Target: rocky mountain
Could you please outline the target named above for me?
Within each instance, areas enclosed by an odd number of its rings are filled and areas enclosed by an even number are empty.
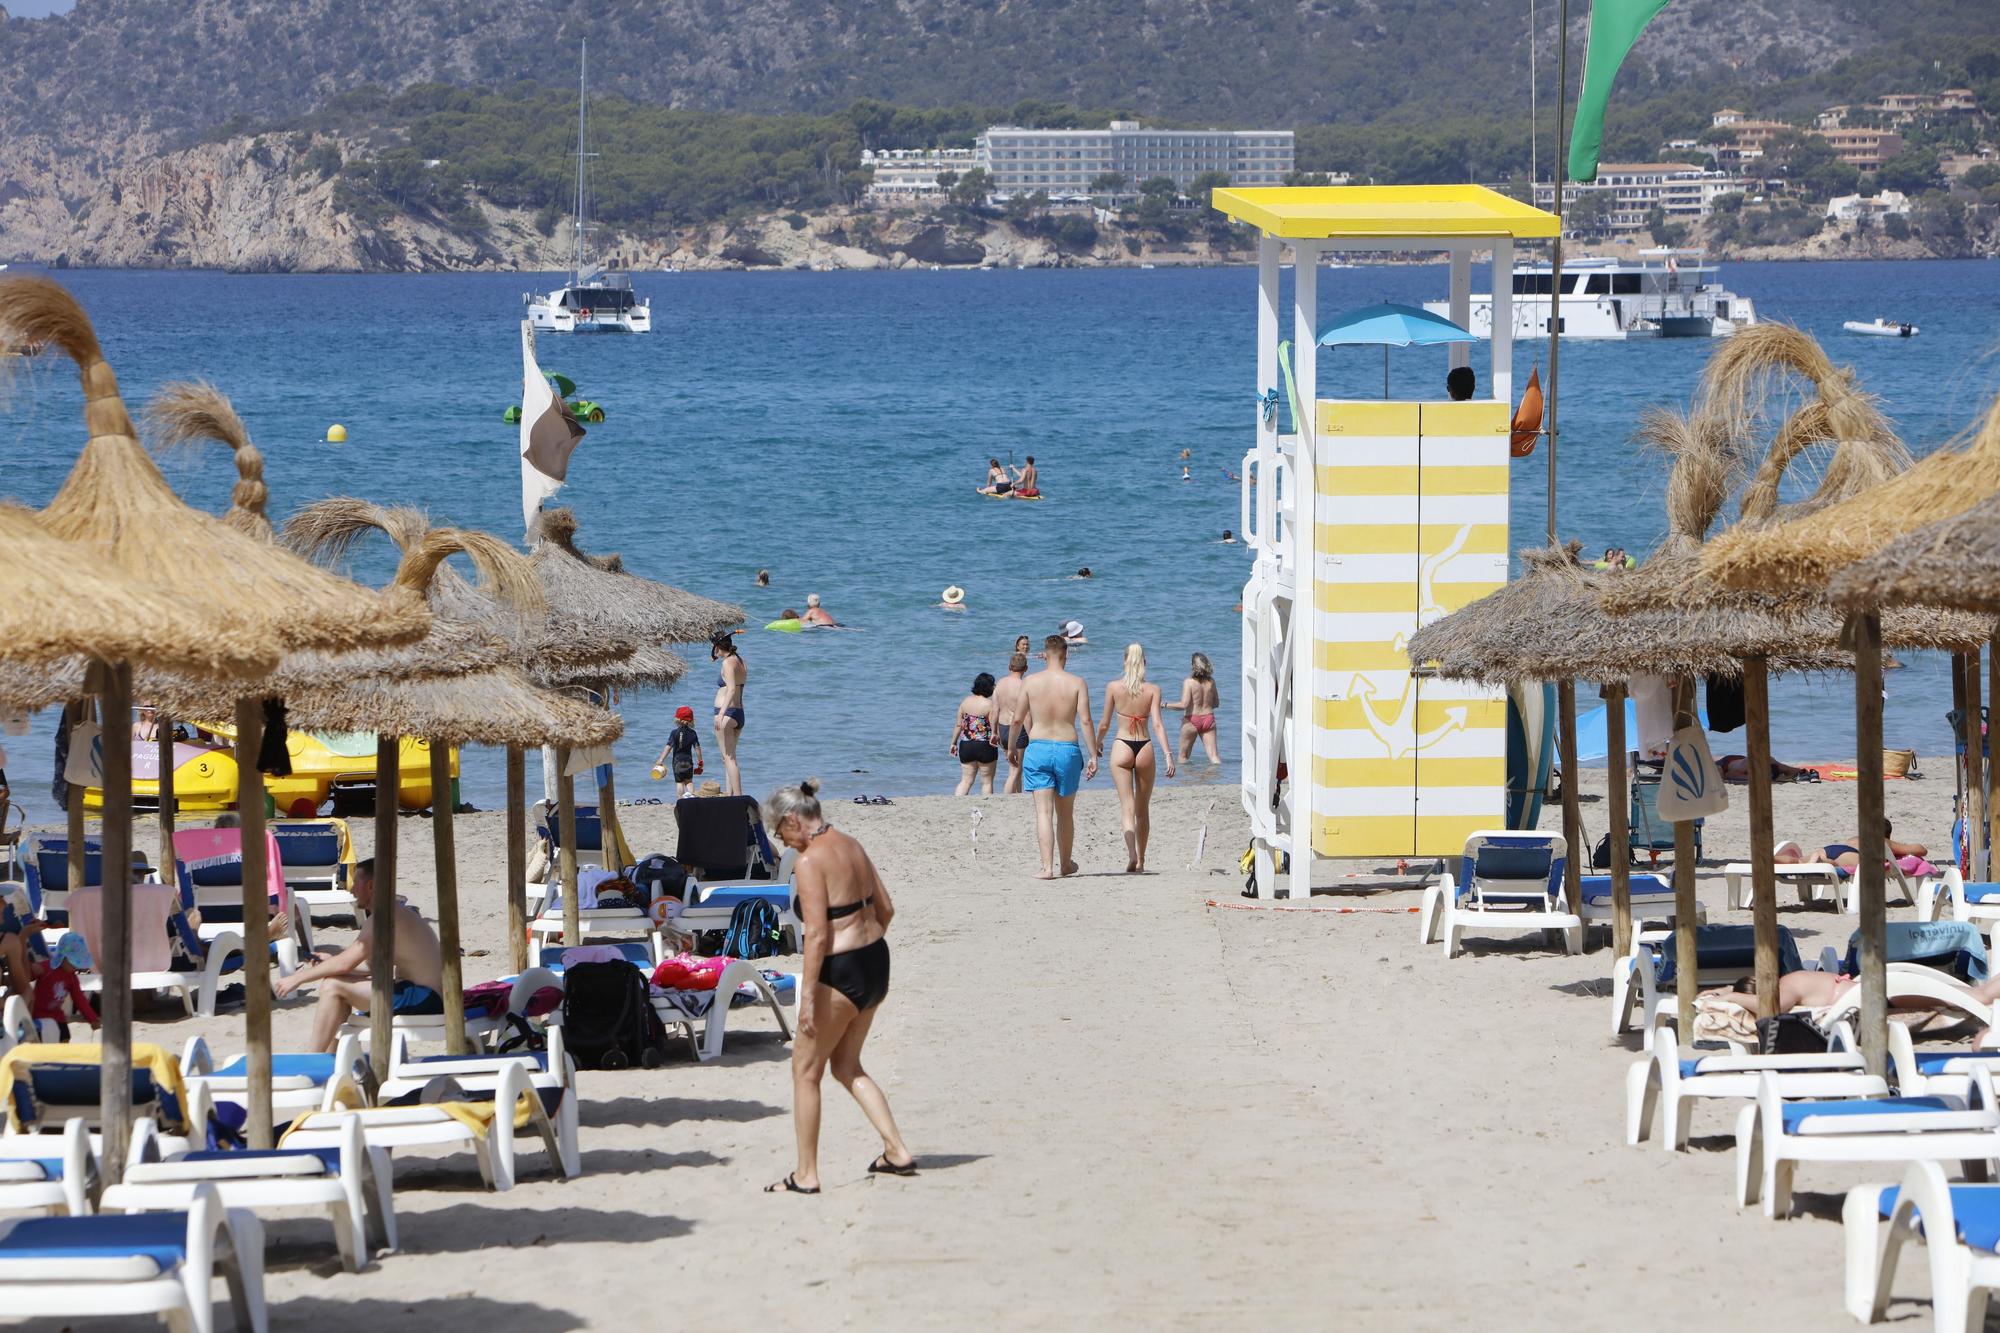
[[[570,83],[579,40],[591,40],[594,84],[640,101],[717,109],[823,112],[868,97],[909,105],[1009,105],[1025,97],[1192,120],[1292,125],[1420,114],[1516,114],[1525,104],[1529,19],[1527,0],[900,0],[879,4],[832,4],[825,0],[246,0],[81,0],[67,16],[0,21],[0,134],[92,138],[111,132],[164,137],[208,130],[235,117],[284,120],[358,85]],[[1634,81],[1651,94],[1700,78],[1748,83],[1800,76],[1855,55],[1870,69],[1911,65],[1922,47],[1996,36],[2000,16],[1991,0],[1676,0],[1640,45]],[[1541,3],[1535,42],[1553,47],[1555,0]],[[1585,5],[1574,9],[1573,62],[1579,66]]]

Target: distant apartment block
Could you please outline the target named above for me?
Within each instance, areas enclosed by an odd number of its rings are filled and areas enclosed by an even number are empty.
[[[1716,196],[1743,190],[1743,180],[1724,172],[1710,171],[1685,163],[1661,162],[1657,163],[1605,163],[1600,165],[1595,182],[1567,182],[1564,191],[1564,208],[1567,213],[1584,197],[1602,197],[1610,199],[1609,228],[1616,233],[1645,230],[1650,210],[1658,206],[1671,221],[1688,222],[1710,216]],[[1554,183],[1537,182],[1534,201],[1539,208],[1552,208],[1554,200]]]
[[[1901,150],[1904,142],[1901,136],[1893,131],[1861,128],[1837,128],[1814,131],[1827,141],[1843,162],[1862,170],[1875,170]]]
[[[1135,122],[1114,121],[1105,129],[1033,129],[993,126],[978,138],[978,161],[993,177],[995,194],[1010,195],[1042,191],[1054,196],[1089,194],[1092,182],[1109,173],[1125,177],[1128,191],[1149,178],[1168,177],[1184,192],[1203,173],[1221,172],[1236,186],[1276,186],[1294,169],[1294,134],[1288,130],[1174,130],[1143,128]]]
[[[937,182],[939,177],[948,173],[962,176],[980,165],[976,149],[863,150],[862,167],[874,169],[868,192],[869,197],[886,200],[908,200],[939,199],[948,191]]]
[[[1852,107],[1835,107],[1817,117],[1814,128],[1807,130],[1782,122],[1747,118],[1743,112],[1728,107],[1715,112],[1712,121],[1714,128],[1730,130],[1734,140],[1713,145],[1713,153],[1719,167],[1741,169],[1762,159],[1771,140],[1782,132],[1791,131],[1813,135],[1825,139],[1842,161],[1861,170],[1875,170],[1904,147],[1902,137],[1890,129],[1845,126],[1843,122]],[[1884,101],[1907,100],[1902,94]]]

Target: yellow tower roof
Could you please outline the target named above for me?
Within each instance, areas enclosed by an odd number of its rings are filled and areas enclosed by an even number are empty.
[[[1558,220],[1553,213],[1519,202],[1484,186],[1465,185],[1319,186],[1302,187],[1218,188],[1212,192],[1213,207],[1227,215],[1283,239],[1547,238],[1557,234]]]

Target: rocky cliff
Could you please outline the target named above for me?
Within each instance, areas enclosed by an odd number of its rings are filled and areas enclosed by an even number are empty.
[[[560,263],[557,241],[536,231],[531,212],[501,208],[475,194],[451,217],[423,211],[355,207],[342,197],[340,177],[324,177],[311,165],[310,154],[283,137],[235,138],[121,164],[95,154],[62,151],[47,138],[31,137],[0,144],[0,257],[79,267],[200,267],[256,272],[551,270]],[[935,217],[836,210],[690,228],[646,241],[612,235],[601,240],[610,261],[629,267],[863,269],[937,265],[1046,266],[1065,264],[1217,262],[1205,241],[1176,246],[1134,237],[1135,251],[1107,227],[1091,247],[1067,249],[998,221],[950,225]]]

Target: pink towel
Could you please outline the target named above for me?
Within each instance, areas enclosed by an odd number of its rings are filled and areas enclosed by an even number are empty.
[[[131,908],[132,972],[161,972],[171,969],[171,953],[168,932],[169,915],[178,904],[178,890],[170,884],[138,883],[132,886]],[[93,970],[101,974],[103,957],[101,907],[102,889],[94,885],[73,890],[67,900],[71,927],[81,934],[93,958]]]

